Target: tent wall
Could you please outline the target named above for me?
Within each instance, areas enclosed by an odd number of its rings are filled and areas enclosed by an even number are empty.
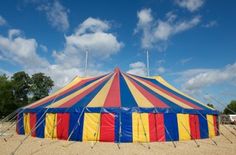
[[[87,111],[86,112],[58,113],[48,113],[43,115],[43,113],[19,113],[17,119],[17,134],[31,134],[33,136],[44,138],[53,138],[60,139],[78,141],[91,141],[114,142],[147,142],[188,140],[193,139],[199,139],[217,136],[218,134],[218,115],[205,115],[174,113],[143,113],[127,111],[114,112],[114,113],[107,112],[95,113]],[[36,125],[39,125],[35,132],[30,133],[34,129]]]

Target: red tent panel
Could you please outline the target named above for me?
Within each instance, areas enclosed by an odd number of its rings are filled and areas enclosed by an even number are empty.
[[[108,113],[102,113],[101,115],[100,132],[100,141],[107,142],[114,142],[115,138],[115,118],[114,114]]]
[[[57,138],[60,139],[65,139],[65,141],[68,137],[69,121],[70,116],[69,113],[58,113],[57,116]]]
[[[215,135],[219,135],[218,132],[218,125],[217,116],[215,115],[213,115],[213,119],[214,127]]]
[[[200,139],[200,131],[199,122],[198,115],[194,115],[190,114],[189,117],[190,122],[190,126],[191,138],[194,139]]]
[[[165,136],[164,119],[163,114],[158,114],[150,113],[149,116],[149,124],[150,140],[151,142],[156,141],[165,141]]]
[[[36,137],[36,122],[37,118],[36,117],[36,113],[30,113],[30,128],[32,132],[31,135],[34,137]]]

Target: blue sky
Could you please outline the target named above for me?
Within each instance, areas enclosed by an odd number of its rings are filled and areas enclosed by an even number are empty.
[[[148,50],[150,54],[150,76],[161,75],[176,87],[201,100],[207,102],[212,102],[208,95],[213,96],[227,104],[235,95],[236,81],[236,19],[234,18],[235,12],[236,2],[232,0],[226,2],[222,1],[192,0],[138,0],[128,1],[126,0],[114,1],[103,0],[99,1],[85,0],[87,1],[73,0],[16,0],[14,1],[0,1],[0,73],[5,73],[10,75],[17,71],[24,70],[30,74],[37,72],[43,72],[52,77],[55,82],[55,90],[69,82],[76,75],[84,76],[84,68],[85,50],[89,50],[89,62],[88,75],[96,75],[112,71],[114,67],[118,66],[123,71],[141,75],[146,75],[146,58],[145,51]],[[223,109],[218,103],[213,102],[219,109]]]

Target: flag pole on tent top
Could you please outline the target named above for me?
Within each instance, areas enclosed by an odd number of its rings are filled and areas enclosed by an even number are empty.
[[[147,64],[146,65],[147,71],[147,75],[149,78],[149,51],[147,49],[146,54],[146,62]]]
[[[84,76],[86,77],[87,76],[87,72],[88,62],[88,49],[85,49],[86,56],[85,59],[85,69]]]

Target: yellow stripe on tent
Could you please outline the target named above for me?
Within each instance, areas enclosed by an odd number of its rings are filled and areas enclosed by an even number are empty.
[[[58,101],[53,103],[54,104],[52,104],[46,107],[48,108],[52,108],[57,107],[63,104],[73,98],[82,93],[88,89],[92,87],[96,84],[103,80],[109,76],[112,74],[110,74],[100,79],[95,81],[79,90],[73,93]]]
[[[85,113],[84,116],[83,134],[83,141],[99,141],[100,135],[100,114],[98,113]]]
[[[153,77],[153,78],[165,86],[174,91],[192,100],[204,106],[205,107],[209,108],[210,109],[215,110],[215,109],[210,107],[199,101],[184,93],[175,88],[175,87],[171,85],[165,80],[160,76],[157,76]]]
[[[34,103],[27,106],[24,108],[29,108],[33,106],[39,104],[37,103],[45,101],[53,96],[55,98],[56,98],[58,94],[68,89],[74,85],[87,78],[75,77],[77,78],[75,78],[68,84],[64,87],[60,89],[54,93],[50,95],[35,102]]]
[[[57,115],[52,113],[48,113],[46,114],[45,123],[45,130],[44,134],[45,138],[56,138],[57,136],[57,129],[56,131],[57,127],[56,129],[57,123]]]
[[[124,78],[134,98],[139,107],[154,107],[154,106],[147,98],[143,96],[141,92],[136,88],[126,76],[124,76]]]
[[[148,113],[139,113],[136,112],[132,113],[132,130],[133,142],[148,142],[150,141],[149,128],[149,120]]]
[[[189,114],[177,114],[178,125],[179,139],[180,140],[189,140],[191,139],[190,132],[191,134],[190,127],[189,118]]]
[[[88,107],[102,107],[104,104],[106,99],[106,95],[107,96],[111,86],[112,82],[113,81],[115,76],[113,74],[113,76],[103,87],[99,92],[92,100],[87,106]]]
[[[174,98],[168,95],[157,89],[151,85],[147,83],[142,81],[134,76],[130,75],[128,76],[131,76],[136,80],[149,88],[158,94],[167,99],[180,106],[187,109],[193,109],[193,108],[189,106]]]
[[[214,137],[215,135],[214,124],[213,115],[207,115],[208,131],[209,138],[210,137]]]
[[[24,130],[26,135],[27,133],[27,135],[31,132],[30,125],[30,113],[24,113]]]

